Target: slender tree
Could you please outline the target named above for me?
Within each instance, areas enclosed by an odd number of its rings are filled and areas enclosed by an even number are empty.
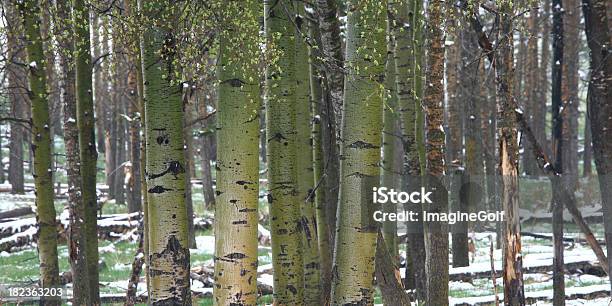
[[[269,187],[268,201],[270,205],[272,244],[272,254],[274,270],[274,293],[275,303],[283,305],[302,305],[304,296],[303,255],[301,225],[301,204],[303,200],[298,197],[297,168],[296,105],[296,51],[295,46],[296,34],[293,22],[297,4],[292,1],[282,0],[278,2],[265,1],[265,24],[267,45],[270,50],[272,59],[266,73],[266,126],[268,173]]]
[[[9,92],[10,112],[12,117],[20,119],[25,119],[28,102],[27,85],[28,79],[26,68],[14,63],[23,63],[27,60],[24,48],[22,48],[20,39],[23,35],[23,27],[19,19],[17,8],[12,2],[7,0],[3,4],[5,8],[5,16],[8,25],[6,31],[8,63],[6,71],[7,75]],[[11,193],[18,194],[24,194],[24,139],[23,134],[25,131],[24,123],[15,121],[10,123],[10,131],[8,181],[11,185]]]
[[[372,189],[379,182],[380,168],[379,169],[382,125],[382,100],[384,93],[384,88],[381,82],[384,78],[384,64],[386,56],[385,34],[387,1],[363,0],[352,0],[347,2],[347,26],[346,65],[347,73],[345,78],[341,156],[341,181],[334,263],[332,286],[332,305],[368,305],[373,303],[373,287],[374,265],[378,225],[372,218],[372,213],[376,208],[372,201]],[[370,35],[361,35],[368,31]]]
[[[96,216],[97,206],[96,184],[97,166],[97,154],[96,147],[94,111],[92,91],[92,61],[90,47],[89,10],[84,0],[75,0],[73,10],[75,60],[75,79],[77,122],[78,131],[81,184],[81,190],[84,220],[82,226],[86,242],[84,249],[86,261],[86,270],[88,283],[87,288],[88,303],[95,304],[100,304],[99,291],[97,227],[97,220]]]
[[[612,116],[612,104],[610,104],[610,91],[612,87],[612,57],[606,55],[606,51],[611,42],[610,25],[611,21],[606,13],[610,7],[608,1],[598,0],[582,0],[582,6],[585,23],[585,29],[588,46],[590,50],[590,64],[591,70],[588,91],[588,111],[593,139],[593,153],[600,186],[603,210],[605,232],[607,244],[612,245],[612,220],[612,175],[612,144],[609,140],[612,136],[612,120],[608,119]],[[607,248],[608,267],[612,262],[612,248]],[[612,281],[612,273],[608,272],[608,276]]]
[[[222,29],[220,33],[220,55],[218,69],[219,82],[217,118],[217,136],[219,140],[217,144],[217,182],[215,206],[215,233],[217,241],[215,248],[215,280],[214,299],[215,305],[256,305],[257,287],[256,289],[258,245],[257,241],[259,174],[259,123],[258,116],[260,105],[257,61],[259,57],[258,42],[258,17],[261,11],[261,5],[255,0],[229,2],[222,17]]]
[[[29,87],[28,94],[31,103],[32,123],[32,140],[33,166],[32,170],[34,179],[36,198],[38,229],[38,249],[40,265],[41,287],[48,288],[59,286],[59,275],[57,245],[56,220],[52,176],[52,164],[50,130],[48,95],[48,91],[46,83],[46,67],[40,26],[41,12],[37,0],[28,0],[17,3],[23,24],[24,34],[29,40],[26,45]],[[60,301],[52,300],[42,297],[42,301],[47,305],[59,305]]]
[[[296,131],[297,185],[298,198],[301,202],[302,210],[301,222],[303,238],[304,294],[304,304],[309,305],[316,305],[321,303],[321,287],[318,240],[315,202],[312,193],[315,187],[313,163],[313,153],[311,133],[312,129],[311,125],[312,121],[310,97],[310,89],[309,62],[304,59],[308,58],[308,49],[306,41],[309,27],[305,14],[305,6],[299,3],[296,7],[296,14],[294,19],[296,34],[295,44],[296,112]]]
[[[445,7],[442,1],[436,0],[429,3],[428,18],[427,47],[427,62],[426,83],[423,99],[426,122],[426,180],[428,189],[433,190],[432,199],[433,204],[427,204],[426,212],[444,212],[448,210],[448,195],[441,183],[445,170],[443,149],[445,141],[445,134],[442,128],[443,120],[443,110],[444,94],[442,81],[444,77],[444,50],[442,25],[445,17]],[[448,225],[442,222],[425,222],[424,226],[425,232],[427,295],[426,304],[431,305],[448,305]]]
[[[144,31],[142,41],[142,59],[144,70],[144,86],[146,141],[146,171],[148,211],[148,244],[150,301],[151,305],[191,305],[191,298],[189,274],[189,261],[187,213],[185,202],[185,156],[183,150],[183,112],[180,91],[181,83],[177,69],[176,54],[177,50],[176,31],[181,7],[167,0],[152,0],[142,3],[142,13],[151,26]]]
[[[383,117],[381,174],[380,182],[380,186],[397,189],[400,185],[400,177],[397,172],[402,166],[396,167],[396,161],[397,149],[396,144],[399,116],[398,101],[396,79],[396,72],[394,60],[394,36],[391,30],[390,19],[387,22],[387,57],[385,63],[384,85],[385,91],[383,98]],[[397,230],[397,222],[388,220],[382,223],[382,233],[391,258],[398,259]],[[389,213],[394,213],[398,210],[396,204],[389,201],[383,205],[383,211]]]
[[[503,245],[503,252],[504,256],[503,267],[504,295],[504,304],[511,305],[525,305],[522,271],[522,261],[520,231],[520,226],[518,212],[519,201],[518,186],[518,149],[516,116],[513,98],[513,45],[512,32],[513,34],[514,4],[510,1],[503,1],[500,5],[500,29],[503,38],[498,42],[498,51],[495,55],[495,62],[497,85],[497,101],[498,105],[497,132],[498,136],[499,164],[501,179],[501,201],[504,212],[505,222]]]
[[[84,230],[85,210],[82,200],[82,194],[80,168],[80,160],[77,122],[76,89],[73,51],[74,53],[73,32],[69,3],[63,2],[56,2],[59,21],[56,36],[58,43],[61,47],[59,54],[60,59],[63,108],[63,124],[66,155],[66,168],[68,184],[68,205],[70,217],[70,223],[68,231],[70,261],[73,283],[73,304],[88,304],[89,296],[89,276],[86,265],[87,261],[85,250],[87,242]]]
[[[324,86],[324,73],[319,56],[321,43],[320,38],[320,32],[316,16],[312,16],[309,12],[316,14],[316,10],[307,10],[307,16],[310,20],[308,29],[309,37],[309,67],[311,110],[313,115],[312,124],[313,173],[315,185],[313,190],[314,194],[309,195],[313,198],[316,211],[316,218],[317,238],[319,253],[319,269],[321,285],[321,303],[325,304],[329,303],[331,284],[331,271],[333,246],[331,243],[331,235],[327,220],[328,219],[326,202],[328,190],[328,177],[325,171],[324,140],[323,122],[327,121],[322,118],[327,115],[325,111]]]
[[[560,193],[555,189],[560,188],[568,188],[568,190],[572,190],[569,185],[568,177],[565,177],[564,169],[563,156],[566,151],[562,150],[565,146],[563,132],[564,118],[560,111],[562,103],[562,80],[564,64],[564,50],[563,5],[561,0],[553,0],[553,26],[552,31],[553,47],[552,84],[551,92],[552,118],[552,145],[555,162],[555,167],[559,173],[564,175],[563,180],[568,185],[563,185],[553,182],[553,194],[552,212],[553,214],[553,247],[554,251],[553,264],[553,283],[554,287],[553,302],[555,306],[560,306],[565,304],[564,262],[563,254],[564,249],[563,242],[563,203],[560,198]]]

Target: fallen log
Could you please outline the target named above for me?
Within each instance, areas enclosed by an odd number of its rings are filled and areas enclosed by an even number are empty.
[[[586,274],[598,276],[606,276],[606,271],[600,266],[587,261],[580,261],[576,262],[565,263],[565,269],[568,274]],[[452,273],[448,276],[450,281],[457,281],[470,282],[475,279],[490,278],[493,270],[484,270],[482,271],[460,273]],[[552,268],[552,263],[551,265],[547,265],[527,267],[523,269],[523,273],[546,273],[550,272]],[[503,269],[496,268],[494,271],[496,275],[501,275]]]
[[[2,212],[0,212],[0,220],[5,219],[22,217],[34,213],[32,207],[28,206],[26,207],[22,207]]]

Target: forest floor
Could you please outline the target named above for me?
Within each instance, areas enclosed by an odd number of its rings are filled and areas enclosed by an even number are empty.
[[[501,250],[494,248],[493,255],[495,265],[497,286],[494,287],[491,275],[491,241],[495,242],[495,232],[470,233],[476,250],[471,255],[472,261],[469,267],[449,268],[451,278],[450,287],[450,305],[494,305],[496,295],[503,300],[503,282],[501,278]],[[610,284],[607,277],[599,267],[596,258],[589,247],[581,243],[567,242],[565,248],[567,305],[610,305]],[[107,297],[124,296],[137,244],[135,231],[123,232],[123,238],[111,240],[101,239],[99,245],[101,263],[100,272],[100,292]],[[526,295],[532,305],[548,305],[552,295],[552,278],[551,269],[553,253],[552,240],[545,237],[533,237],[524,235],[522,239],[525,287]],[[26,287],[35,285],[38,278],[38,258],[35,245],[29,244],[24,247],[0,251],[0,287]],[[521,185],[521,214],[523,221],[521,230],[532,234],[550,236],[548,204],[549,184],[544,180],[531,180]],[[200,268],[208,272],[213,266],[214,238],[211,227],[205,227],[196,231],[197,248],[191,250],[191,270]],[[592,201],[588,201],[589,205],[584,204],[584,194],[597,200],[598,194],[588,190],[591,186],[589,181],[578,195],[582,202],[581,209],[599,240],[603,238],[600,207]],[[259,283],[268,287],[272,285],[271,264],[271,250],[268,239],[263,238],[259,250]],[[34,197],[32,193],[20,196],[0,192],[0,212],[22,206],[33,205]],[[206,276],[203,280],[192,280],[192,289],[196,297],[195,305],[212,305],[211,295],[212,289]],[[194,208],[197,216],[203,219],[212,218],[212,213],[204,210],[202,189],[196,184],[193,191]],[[126,213],[126,206],[111,202],[103,206],[103,217]],[[69,271],[67,245],[59,245],[60,271]],[[260,236],[270,235],[266,229],[267,206],[262,201],[261,206]],[[580,239],[580,235],[568,215],[566,225],[566,237]],[[260,304],[271,304],[271,294],[260,297]],[[64,203],[60,199],[56,204],[59,217],[62,213]],[[140,279],[139,294],[145,295],[144,277]],[[403,244],[400,248],[400,255],[406,254]],[[383,303],[378,294],[375,303]],[[7,224],[0,220],[0,230]],[[126,221],[115,221],[121,225]],[[0,240],[11,238],[0,236]]]

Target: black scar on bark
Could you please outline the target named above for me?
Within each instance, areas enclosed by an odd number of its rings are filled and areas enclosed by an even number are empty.
[[[154,179],[160,177],[169,173],[173,175],[176,179],[178,175],[178,174],[186,172],[183,166],[181,165],[179,161],[172,161],[168,163],[168,168],[162,172],[158,174],[147,174],[148,179]]]
[[[349,148],[364,149],[376,149],[380,148],[380,147],[373,144],[369,143],[359,140],[352,143],[348,146]]]
[[[150,255],[151,261],[156,257],[160,258],[165,257],[171,257],[172,262],[186,271],[189,272],[189,252],[187,248],[182,247],[179,240],[172,234],[168,239],[167,245],[161,253],[155,253]],[[189,280],[188,273],[184,273],[188,278],[176,278],[175,281],[176,286],[170,287],[170,293],[172,297],[162,300],[154,301],[151,305],[191,305],[191,298],[188,284]],[[158,270],[152,269],[150,270],[151,276],[154,276],[164,274],[169,274]],[[169,275],[175,275],[175,273],[170,272]]]
[[[159,194],[163,193],[167,191],[171,191],[174,189],[169,189],[158,185],[153,187],[148,190],[148,193],[154,193]]]

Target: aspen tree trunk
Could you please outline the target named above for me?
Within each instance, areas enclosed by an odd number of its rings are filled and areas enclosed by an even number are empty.
[[[217,117],[217,182],[215,207],[215,234],[216,238],[215,255],[215,276],[214,301],[215,305],[256,305],[257,293],[256,285],[258,252],[257,231],[258,226],[259,156],[259,123],[260,93],[257,60],[260,56],[258,46],[259,16],[262,5],[255,0],[237,2],[229,2],[222,17],[224,29],[220,34],[220,55],[218,68],[219,82]]]
[[[394,48],[395,47],[394,36],[392,32],[390,21],[388,19],[387,24],[387,55],[385,63],[384,82],[385,91],[383,98],[383,119],[381,172],[380,185],[388,188],[399,189],[400,185],[400,178],[398,174],[401,170],[401,164],[398,168],[395,162],[397,153],[396,143],[399,112],[397,92]],[[386,221],[382,223],[382,232],[385,244],[391,257],[395,260],[395,264],[399,264],[399,257],[397,242],[397,221]],[[383,211],[389,213],[397,213],[397,204],[389,202],[383,204]]]
[[[313,153],[311,133],[312,129],[311,125],[313,117],[311,112],[309,74],[308,50],[306,42],[309,26],[306,19],[304,4],[297,4],[295,20],[296,32],[295,46],[296,98],[296,144],[297,166],[297,184],[298,198],[301,202],[301,216],[304,276],[304,304],[309,305],[321,305],[321,285],[318,241],[316,211],[313,192],[315,187],[313,163]]]
[[[340,160],[339,156],[340,150],[340,132],[342,121],[342,116],[344,76],[344,59],[342,45],[342,38],[340,34],[340,24],[337,14],[337,2],[333,0],[315,0],[315,11],[319,20],[320,36],[320,42],[319,47],[321,60],[324,68],[324,106],[322,110],[322,144],[325,161],[324,165],[326,188],[329,192],[325,192],[326,218],[319,218],[318,223],[327,222],[330,234],[330,244],[334,244],[336,229],[336,219],[340,181]]]
[[[275,305],[302,305],[304,296],[303,255],[301,224],[301,210],[303,199],[298,197],[297,159],[296,110],[297,105],[296,90],[296,33],[293,26],[295,15],[295,2],[284,0],[280,3],[264,2],[267,45],[274,58],[266,72],[266,88],[267,92],[266,119],[267,154],[269,188],[268,201],[270,205],[272,244],[272,253],[274,272],[274,293]]]
[[[325,113],[324,109],[323,84],[324,80],[323,71],[318,53],[321,45],[320,36],[320,32],[316,16],[306,15],[314,20],[308,24],[310,41],[309,52],[309,68],[310,96],[312,115],[312,140],[314,185],[314,193],[313,197],[316,214],[315,218],[317,231],[317,238],[319,253],[319,269],[321,285],[321,303],[324,305],[329,303],[331,286],[331,271],[333,246],[330,241],[331,235],[327,220],[326,208],[326,193],[329,192],[328,187],[328,177],[325,171],[325,160],[323,146],[324,136],[322,131]]]
[[[89,12],[84,0],[75,0],[73,10],[75,56],[76,90],[76,102],[80,165],[80,172],[82,179],[82,200],[84,220],[82,225],[86,243],[84,247],[86,262],[86,270],[88,283],[87,290],[88,303],[95,305],[100,304],[99,292],[97,226],[96,213],[97,209],[96,178],[97,170],[96,165],[97,161],[96,140],[94,131],[95,127],[93,98],[92,93],[92,67],[90,47]]]
[[[68,230],[68,240],[69,254],[73,283],[73,296],[72,303],[76,305],[84,305],[89,303],[89,277],[86,264],[87,260],[85,250],[89,242],[86,238],[84,227],[85,213],[85,207],[82,201],[82,195],[80,165],[80,154],[78,138],[79,132],[77,125],[76,85],[73,54],[74,50],[73,36],[74,32],[71,21],[71,8],[68,3],[60,1],[56,5],[59,21],[56,35],[61,51],[59,52],[61,69],[63,109],[63,124],[66,155],[66,167],[68,187],[68,205],[70,216],[70,224]]]
[[[562,184],[557,177],[553,181],[552,225],[553,229],[553,248],[554,252],[553,263],[553,304],[557,306],[565,305],[564,259],[563,254],[564,249],[563,242],[563,203],[558,189],[565,188],[572,190],[569,186],[563,183],[568,183],[564,170],[564,153],[563,120],[563,116],[560,112],[562,105],[562,89],[564,61],[564,37],[563,18],[564,12],[562,0],[553,0],[553,30],[552,34],[553,42],[553,60],[551,80],[552,80],[551,98],[552,110],[552,133],[551,137],[555,163],[555,167],[559,173],[563,175]]]
[[[372,196],[372,189],[379,183],[382,121],[382,101],[384,94],[383,84],[379,83],[384,79],[384,64],[386,56],[385,36],[387,1],[365,0],[352,0],[347,3],[346,64],[347,72],[345,79],[341,155],[341,182],[332,284],[332,305],[373,305],[373,282],[377,236],[379,224],[373,220],[372,214],[376,208]],[[371,34],[366,36],[360,34],[366,31]]]
[[[177,79],[176,60],[177,44],[174,31],[181,7],[166,0],[152,0],[142,3],[143,16],[151,21],[151,26],[144,31],[141,45],[144,73],[145,122],[146,130],[146,167],[148,218],[148,246],[150,293],[149,303],[153,305],[191,305],[191,294],[190,290],[187,210],[185,204],[185,162],[183,132],[183,112],[180,92],[181,80]]]
[[[28,93],[31,105],[33,166],[32,171],[34,179],[36,199],[38,230],[38,249],[40,264],[41,288],[50,288],[59,286],[59,270],[58,266],[56,214],[54,207],[54,197],[51,167],[52,163],[48,95],[45,73],[46,69],[40,28],[41,12],[36,0],[28,0],[17,3],[23,24],[25,36],[29,39],[26,45],[27,60],[29,72],[29,88]],[[42,302],[46,305],[60,305],[60,301],[41,297]]]
[[[445,142],[445,133],[442,128],[443,120],[443,113],[444,91],[442,82],[444,77],[444,47],[442,25],[445,19],[444,2],[437,0],[429,2],[427,42],[427,65],[426,84],[423,99],[423,104],[425,108],[426,128],[427,176],[426,180],[428,190],[432,190],[432,204],[425,204],[424,211],[439,213],[448,211],[448,193],[442,182],[445,171],[443,147]],[[441,222],[431,222],[424,223],[426,255],[427,305],[448,305],[448,224]]]
[[[194,222],[193,224],[194,215],[191,180],[192,174],[190,170],[193,168],[193,132],[192,127],[188,125],[191,120],[193,107],[193,92],[190,85],[189,88],[183,88],[183,97],[184,123],[183,133],[184,137],[185,168],[185,203],[187,214],[189,248],[193,249],[197,248],[195,237]]]
[[[9,160],[8,178],[11,188],[11,193],[16,194],[24,194],[24,136],[25,130],[22,122],[10,122],[10,129]],[[24,119],[26,118],[26,110],[28,103],[27,87],[28,81],[26,68],[12,63],[8,63],[6,72],[8,81],[10,110],[13,117]],[[3,2],[5,9],[5,17],[9,26],[6,32],[8,58],[15,62],[26,63],[26,58],[25,50],[20,47],[20,42],[19,38],[23,35],[23,27],[19,19],[19,14],[15,5],[9,0]]]
[[[393,37],[393,62],[395,74],[395,82],[399,115],[402,122],[402,128],[401,135],[404,148],[403,162],[404,166],[403,170],[404,174],[402,186],[408,191],[420,185],[420,171],[416,141],[416,95],[414,91],[415,76],[414,72],[415,60],[414,52],[415,48],[413,40],[414,15],[415,5],[418,1],[401,0],[389,2],[389,12],[395,17],[389,20],[391,33]],[[415,282],[420,281],[417,279],[420,272],[424,272],[424,256],[422,228],[422,223],[407,222],[407,242],[406,246],[407,254],[405,282],[406,288],[416,288]],[[407,205],[403,209],[417,211],[421,209]],[[419,257],[418,251],[423,253],[421,265],[416,263]]]
[[[521,243],[520,237],[518,179],[518,149],[516,115],[512,99],[513,90],[512,86],[514,74],[512,66],[513,60],[513,42],[512,38],[513,28],[512,24],[514,9],[513,2],[505,1],[500,4],[500,28],[501,34],[497,53],[495,59],[497,86],[498,117],[497,126],[498,142],[500,158],[499,166],[501,178],[501,201],[504,212],[505,226],[503,233],[503,265],[504,305],[525,305],[525,298],[523,285]]]
[[[612,106],[609,102],[611,94],[612,82],[612,58],[605,55],[606,46],[610,45],[612,36],[609,29],[610,20],[606,14],[609,7],[608,1],[596,0],[582,0],[583,14],[585,18],[585,30],[590,53],[590,64],[591,70],[588,91],[588,109],[593,139],[593,154],[600,185],[607,245],[612,245],[612,221],[610,217],[612,213],[612,143],[608,140],[612,138]],[[612,262],[612,248],[607,248],[608,267]],[[612,271],[608,271],[608,276],[612,281]]]

